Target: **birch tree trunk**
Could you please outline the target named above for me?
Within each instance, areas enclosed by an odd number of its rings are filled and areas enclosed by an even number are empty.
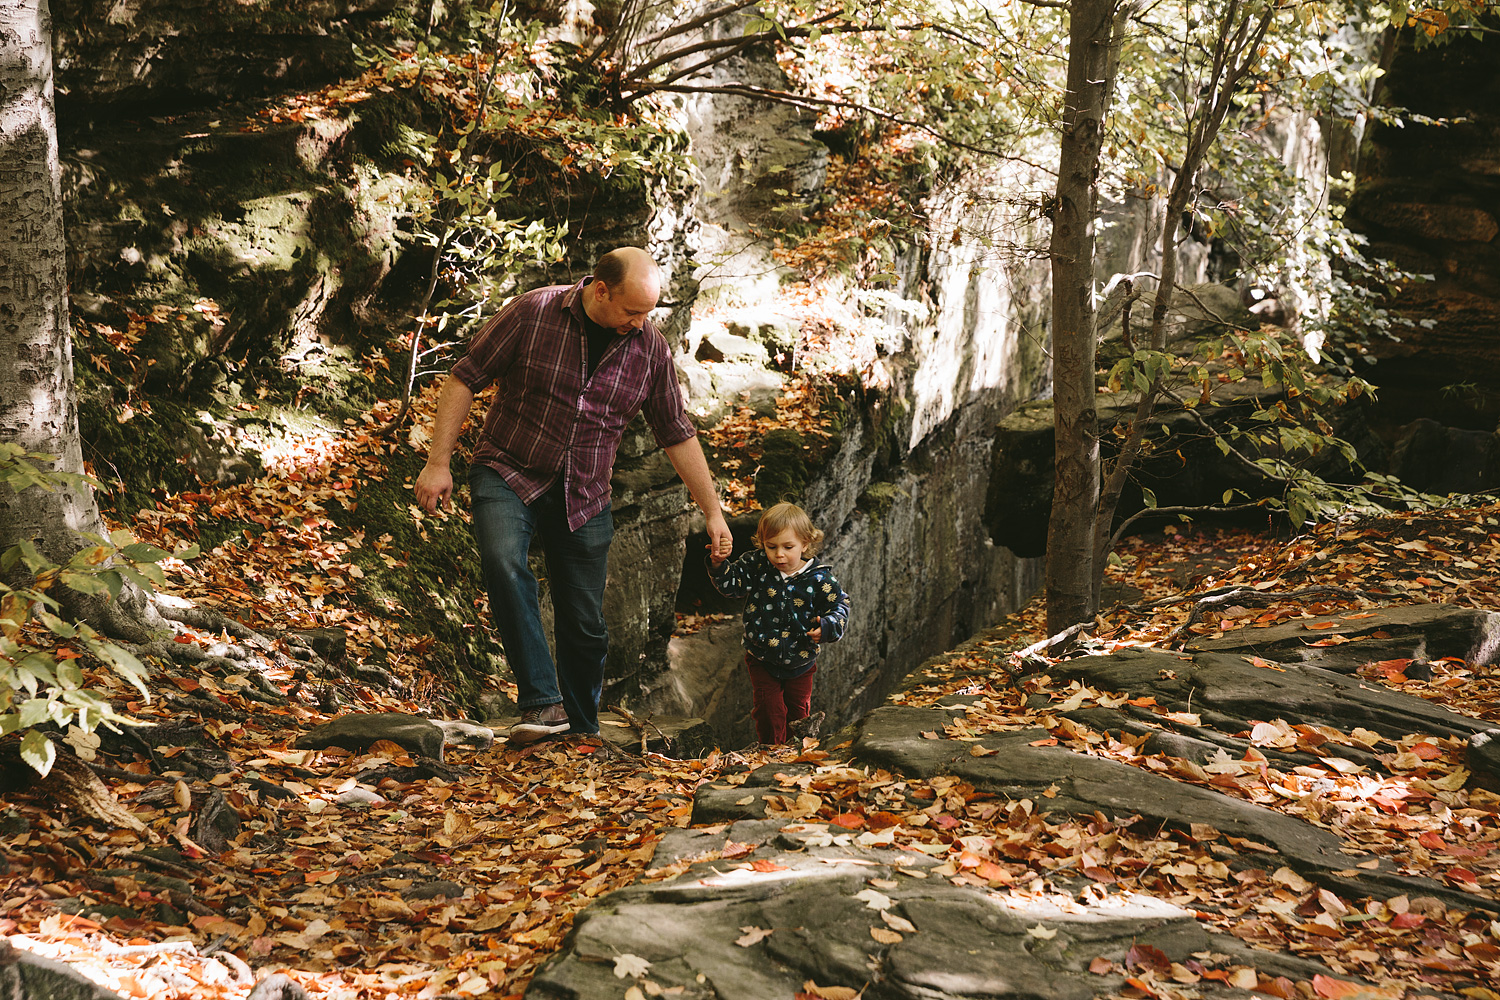
[[[1117,0],[1073,0],[1070,6],[1069,55],[1057,187],[1051,206],[1052,329],[1056,476],[1048,530],[1045,590],[1047,630],[1054,635],[1094,614],[1093,582],[1094,524],[1100,481],[1100,462],[1095,383],[1096,338],[1094,308],[1095,229],[1098,204],[1097,174],[1110,88],[1110,45]]]
[[[53,102],[50,13],[47,0],[0,0],[0,441],[15,442],[27,450],[60,456],[56,469],[75,473],[83,470],[74,391],[58,147]],[[102,534],[104,529],[91,489],[64,485],[51,492],[33,487],[18,493],[0,485],[0,550],[28,538],[55,562],[64,562],[79,548],[78,530]]]

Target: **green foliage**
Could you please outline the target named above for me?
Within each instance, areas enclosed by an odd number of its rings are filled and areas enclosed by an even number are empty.
[[[477,320],[490,304],[511,291],[522,271],[543,272],[570,254],[568,203],[578,189],[627,190],[648,201],[653,188],[690,185],[693,175],[682,130],[663,108],[649,102],[623,115],[602,99],[599,67],[580,64],[570,46],[543,44],[541,22],[518,20],[507,3],[475,4],[461,16],[467,27],[452,38],[418,38],[413,52],[371,51],[360,54],[364,63],[378,70],[386,87],[408,93],[439,111],[440,127],[430,130],[409,122],[400,124],[384,152],[406,162],[415,175],[404,206],[406,240],[433,249],[440,290],[427,309],[425,323],[441,338]]]
[[[1493,0],[1389,0],[1388,5],[1377,5],[1375,11],[1387,14],[1391,26],[1411,28],[1417,46],[1449,44],[1456,37],[1482,38],[1486,30],[1479,22],[1483,16],[1495,14]]]
[[[85,533],[83,546],[62,566],[43,556],[30,540],[22,540],[0,555],[0,735],[22,731],[21,757],[43,777],[55,762],[55,748],[42,726],[72,727],[74,743],[101,726],[113,729],[132,720],[116,712],[109,701],[89,686],[78,661],[90,656],[128,681],[149,701],[145,667],[130,651],[108,640],[86,623],[63,618],[56,588],[117,599],[127,583],[149,591],[164,580],[159,563],[164,558],[189,558],[196,555],[196,546],[173,553],[133,540],[127,531],[116,531],[109,540]],[[85,476],[47,470],[56,457],[28,452],[13,443],[0,443],[0,486],[15,493],[30,489],[52,490],[61,485],[82,486],[91,481]]]

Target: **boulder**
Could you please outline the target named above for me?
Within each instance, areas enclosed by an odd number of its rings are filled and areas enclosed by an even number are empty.
[[[487,750],[493,745],[495,738],[495,731],[488,726],[463,720],[431,720],[442,731],[444,747],[456,746],[474,750]]]
[[[1473,734],[1469,739],[1465,752],[1465,765],[1472,772],[1475,783],[1492,791],[1500,791],[1500,730],[1492,728]]]
[[[1492,431],[1473,430],[1446,426],[1430,418],[1422,417],[1403,427],[1391,451],[1389,472],[1406,484],[1437,494],[1490,492],[1500,486],[1500,438]]]
[[[445,735],[443,728],[433,721],[420,716],[392,713],[350,713],[311,729],[293,744],[297,749],[322,749],[337,747],[356,753],[366,752],[375,742],[389,741],[414,755],[442,760]]]
[[[65,963],[45,958],[15,947],[8,940],[0,939],[0,1000],[122,1000],[119,994],[106,989]]]
[[[695,355],[697,360],[714,362],[733,361],[748,361],[757,363],[763,366],[769,362],[769,352],[764,345],[746,337],[727,332],[717,332],[705,336],[699,345]]]

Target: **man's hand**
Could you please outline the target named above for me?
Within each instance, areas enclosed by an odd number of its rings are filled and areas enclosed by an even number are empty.
[[[821,626],[821,618],[816,616],[813,620],[815,627],[810,630],[806,633],[809,638],[816,643],[820,643],[822,635]]]
[[[446,510],[451,508],[451,497],[453,486],[451,471],[445,467],[430,465],[425,465],[414,485],[415,498],[419,506],[431,515],[440,507]]]
[[[707,546],[712,563],[716,567],[729,558],[733,549],[733,541],[731,532],[724,517],[720,514],[707,520],[707,530],[709,541]]]

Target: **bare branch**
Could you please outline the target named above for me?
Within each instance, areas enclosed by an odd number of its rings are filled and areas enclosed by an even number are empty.
[[[1107,551],[1112,551],[1124,536],[1131,525],[1151,515],[1202,514],[1216,514],[1261,507],[1263,502],[1249,502],[1238,504],[1219,506],[1204,506],[1182,505],[1146,508],[1122,521],[1109,540]]]
[[[1018,663],[1046,649],[1050,650],[1056,648],[1076,636],[1081,631],[1097,624],[1097,619],[1079,622],[1055,634],[1011,654],[1011,658]]]
[[[1329,585],[1317,585],[1290,592],[1259,591],[1252,588],[1240,588],[1197,600],[1189,613],[1187,620],[1166,639],[1169,645],[1179,642],[1192,626],[1200,620],[1207,611],[1228,604],[1264,607],[1286,600],[1295,600],[1313,596],[1329,596],[1350,599],[1389,600],[1392,594],[1358,590]]]
[[[652,91],[694,94],[716,93],[758,99],[816,110],[832,107],[859,111],[890,122],[919,130],[950,146],[990,157],[1012,160],[1016,158],[998,149],[983,147],[955,139],[929,124],[905,118],[856,101],[821,98],[748,85],[701,86],[691,85],[647,85],[635,93],[636,98]]]
[[[642,66],[631,69],[627,75],[628,79],[642,79],[660,66],[699,52],[727,48],[737,51],[761,41],[776,41],[786,38],[810,35],[816,25],[818,31],[826,33],[842,32],[853,33],[885,30],[874,26],[848,25],[837,25],[830,27],[820,27],[826,22],[838,16],[840,12],[835,11],[793,28],[787,28],[779,32],[770,30],[729,39],[712,39],[678,49],[673,49]]]
[[[1234,447],[1217,431],[1213,428],[1195,407],[1188,407],[1183,399],[1170,389],[1163,386],[1161,393],[1179,403],[1185,412],[1207,432],[1223,442],[1223,446],[1229,454],[1236,458],[1249,469],[1266,478],[1286,484],[1289,480],[1275,475]]]
[[[648,45],[695,30],[727,15],[756,4],[760,0],[734,0],[734,1],[681,24],[671,26],[641,40],[637,44]]]

